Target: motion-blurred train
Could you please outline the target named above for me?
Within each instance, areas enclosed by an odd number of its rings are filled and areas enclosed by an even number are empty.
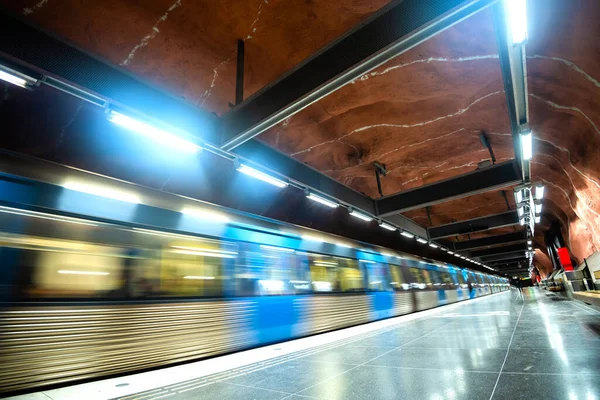
[[[0,161],[0,392],[4,393],[56,385],[184,362],[418,311],[508,289],[506,279],[431,261],[395,251],[227,209],[59,165],[2,152]]]

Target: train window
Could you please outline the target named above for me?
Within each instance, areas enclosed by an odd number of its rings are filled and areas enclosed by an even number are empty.
[[[384,263],[375,262],[371,261],[363,261],[362,262],[365,268],[367,274],[368,286],[368,290],[381,291],[385,291],[390,289],[389,279],[388,274],[388,265]]]
[[[224,295],[224,282],[227,278],[224,272],[226,263],[235,260],[238,254],[237,245],[210,240],[196,240],[192,241],[178,240],[173,240],[163,243],[161,258],[161,276],[160,293],[164,296],[203,296],[218,297]]]
[[[401,267],[397,265],[390,265],[391,280],[390,285],[395,290],[405,290],[409,289],[409,286],[407,280],[405,280],[403,272]]]
[[[465,281],[462,271],[460,271],[456,274],[457,280],[458,278],[458,283],[462,285],[463,283],[464,285]]]
[[[426,289],[428,284],[431,285],[431,283],[429,280],[429,275],[428,275],[426,270],[418,268],[410,268],[410,272],[412,275],[415,282],[410,286],[420,289]]]
[[[2,246],[15,250],[16,275],[15,282],[18,297],[58,298],[63,297],[77,298],[102,297],[122,287],[123,277],[123,251],[117,247],[98,245],[75,241],[50,239],[40,237],[5,234],[2,239]]]
[[[364,290],[363,274],[356,260],[310,253],[306,253],[310,268],[311,284],[314,292],[343,292],[360,291]]]
[[[307,268],[299,260],[292,250],[267,246],[261,246],[254,244],[243,244],[239,263],[235,268],[235,279],[237,287],[237,294],[241,296],[256,295],[278,295],[291,294],[310,291],[310,286]]]
[[[447,285],[453,285],[454,283],[449,273],[445,271],[442,271],[441,274],[442,282]]]
[[[429,270],[428,272],[431,278],[431,282],[433,285],[433,287],[437,287],[436,288],[442,285],[442,282],[440,278],[440,274],[438,271],[434,270]]]

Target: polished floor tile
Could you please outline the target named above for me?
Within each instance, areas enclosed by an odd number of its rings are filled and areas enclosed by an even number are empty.
[[[420,348],[404,347],[383,355],[378,358],[368,362],[367,365],[375,365],[405,368],[410,368],[455,369],[471,371],[500,372],[501,366],[506,354],[506,349],[463,349],[441,348]]]
[[[574,373],[581,374],[600,374],[600,356],[597,349],[592,348],[584,350],[580,349],[557,348],[542,348],[511,348],[503,372],[549,373],[566,374]]]
[[[299,393],[322,399],[333,400],[341,399],[354,400],[389,399],[447,399],[462,400],[471,399],[476,400],[489,398],[497,377],[496,373],[469,373],[462,371],[433,371],[400,369],[385,367],[361,367],[307,389]]]
[[[238,384],[251,387],[295,393],[313,385],[318,384],[324,380],[343,373],[357,366],[338,363],[301,361],[297,360],[279,365],[226,380],[226,383]]]
[[[506,349],[510,341],[510,335],[504,335],[500,336],[496,335],[486,335],[482,336],[464,335],[443,336],[435,335],[437,336],[430,335],[406,344],[406,347],[442,348],[475,349]]]
[[[492,400],[530,400],[534,399],[555,400],[595,400],[600,399],[600,377],[596,376],[552,375],[516,374],[507,374],[503,373],[500,378]]]
[[[385,353],[391,350],[390,348],[382,347],[358,347],[351,344],[348,345],[337,347],[333,349],[320,352],[301,358],[302,361],[343,364],[357,365],[364,363]]]
[[[285,393],[248,387],[223,383],[214,383],[195,389],[168,397],[169,399],[184,400],[211,399],[226,400],[236,400],[240,399],[249,400],[280,400],[290,395],[290,393]]]

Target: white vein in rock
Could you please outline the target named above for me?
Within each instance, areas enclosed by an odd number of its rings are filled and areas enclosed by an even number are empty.
[[[404,129],[424,126],[443,120],[461,115],[468,111],[473,106],[489,97],[503,93],[505,91],[497,91],[485,95],[475,100],[464,108],[453,113],[438,117],[433,119],[412,124],[404,124],[382,123],[364,126],[353,130],[350,132],[336,139],[334,139],[320,143],[294,153],[291,155],[293,156],[312,151],[314,149],[340,140],[359,132],[382,127]]]
[[[562,58],[556,57],[552,57],[540,55],[533,55],[531,56],[527,56],[528,59],[542,59],[556,61],[560,62],[566,65],[585,77],[585,78],[591,82],[596,86],[600,88],[600,82],[587,73],[581,68],[574,63],[568,60]]]
[[[590,117],[585,114],[582,110],[576,107],[568,106],[563,106],[534,94],[529,94],[529,96],[546,103],[552,107],[557,109],[564,110],[569,110],[577,112],[581,114],[593,127],[596,133],[600,135],[600,130],[591,119]]]
[[[489,54],[487,55],[481,55],[453,58],[433,57],[411,61],[412,62],[403,63],[388,67],[380,71],[373,71],[362,76],[351,82],[353,85],[357,81],[364,81],[374,77],[384,75],[395,70],[404,68],[412,65],[424,63],[451,63],[475,61],[484,60],[495,59],[499,58],[498,54]]]
[[[119,65],[129,65],[135,56],[136,52],[140,49],[148,45],[149,42],[157,36],[160,32],[159,27],[163,22],[167,20],[169,14],[177,8],[181,6],[182,0],[176,0],[166,11],[157,21],[153,26],[149,34],[145,35],[140,42],[135,46],[124,60]]]
[[[48,0],[42,0],[29,8],[24,8],[22,11],[25,16],[32,14],[32,13],[41,8],[48,3]]]

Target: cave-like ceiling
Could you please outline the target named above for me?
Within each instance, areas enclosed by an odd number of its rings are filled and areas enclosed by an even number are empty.
[[[515,158],[492,9],[487,8],[407,51],[260,134],[259,139],[373,199],[379,197],[373,163],[384,164],[389,174],[381,178],[383,195],[391,195],[475,171],[491,160],[490,152],[481,142],[482,133],[488,138],[497,164]],[[263,0],[239,1],[108,0],[100,2],[37,0],[0,0],[0,4],[26,20],[183,99],[197,107],[220,116],[228,113],[235,97],[237,40],[245,40],[244,96],[249,97],[384,6],[386,1],[346,1],[331,2]],[[573,257],[580,262],[600,246],[600,61],[600,1],[528,0],[529,38],[526,55],[529,116],[534,138],[534,157],[531,163],[532,181],[546,184],[545,210],[534,239],[540,259],[545,258],[544,231],[557,220]],[[17,89],[4,85],[0,99],[1,125],[15,125],[8,120],[19,117],[23,132],[3,134],[2,147],[95,170],[98,162],[90,149],[85,157],[76,153],[87,145],[80,135],[109,128],[100,121],[101,114],[82,102],[41,88],[35,93],[17,93]],[[511,185],[478,194],[402,213],[426,228],[515,210]],[[517,225],[450,237],[445,240],[465,241],[523,230]],[[123,159],[111,154],[114,149],[96,139],[97,158],[127,167]],[[34,141],[25,139],[22,133],[43,130]],[[537,265],[541,271],[552,270],[546,258]],[[270,215],[284,220],[286,216],[271,207]],[[157,169],[161,181],[172,179]],[[33,112],[37,118],[24,121]]]

